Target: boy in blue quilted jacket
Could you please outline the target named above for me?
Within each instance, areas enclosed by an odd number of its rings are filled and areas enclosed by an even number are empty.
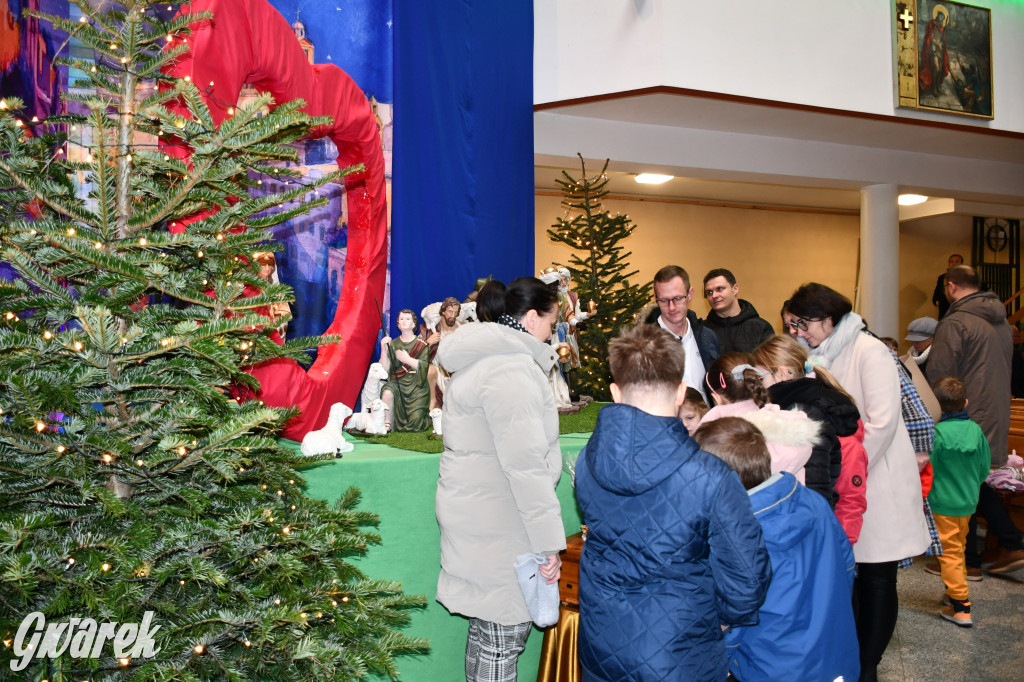
[[[601,409],[594,433],[575,464],[577,496],[588,531],[580,563],[580,617],[579,654],[584,680],[620,681],[723,681],[728,673],[723,625],[754,624],[770,580],[770,566],[761,531],[739,477],[722,461],[699,448],[676,415],[685,398],[684,355],[680,341],[656,325],[641,325],[623,332],[609,343],[614,404]]]
[[[834,680],[857,681],[860,673],[859,649],[852,607],[852,591],[855,565],[852,547],[826,499],[800,484],[790,472],[771,473],[771,458],[761,432],[751,423],[739,417],[728,417],[703,424],[694,435],[701,448],[718,456],[739,475],[761,525],[772,568],[772,582],[759,613],[758,625],[730,628],[725,635],[731,675],[742,682],[830,682]]]

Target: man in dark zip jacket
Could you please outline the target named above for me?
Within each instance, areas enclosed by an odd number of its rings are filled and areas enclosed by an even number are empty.
[[[774,329],[771,324],[759,316],[754,306],[745,300],[738,298],[739,286],[732,272],[723,268],[716,268],[707,273],[704,279],[703,293],[711,309],[704,323],[717,335],[723,353],[736,352],[750,353],[761,343],[774,335]]]

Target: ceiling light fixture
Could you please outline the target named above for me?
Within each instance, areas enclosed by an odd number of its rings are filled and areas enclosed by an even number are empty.
[[[672,175],[667,175],[651,173],[640,173],[634,178],[637,183],[646,184],[662,184],[674,178]]]
[[[927,196],[915,194],[902,194],[898,196],[898,204],[901,206],[910,206],[920,204],[928,200]]]

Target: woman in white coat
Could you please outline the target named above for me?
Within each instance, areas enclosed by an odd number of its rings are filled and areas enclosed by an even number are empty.
[[[551,584],[560,577],[559,551],[565,548],[565,534],[555,487],[561,473],[558,416],[547,378],[557,358],[553,347],[547,344],[558,315],[558,295],[535,277],[515,279],[502,293],[500,283],[490,282],[487,298],[486,317],[496,321],[464,325],[441,340],[437,360],[451,375],[443,403],[443,450],[436,501],[436,514],[441,533],[441,563],[437,599],[450,611],[470,618],[466,655],[466,678],[471,682],[515,681],[517,658],[533,625],[513,567],[517,555],[540,552],[549,558],[539,571]]]
[[[864,446],[868,459],[866,490],[867,505],[861,534],[854,548],[858,574],[855,584],[854,600],[861,659],[861,681],[876,681],[876,669],[895,628],[898,609],[896,585],[897,564],[902,558],[920,555],[929,545],[930,540],[923,512],[921,488],[914,450],[901,414],[900,383],[896,366],[888,350],[881,341],[862,331],[865,326],[847,298],[825,285],[813,283],[801,286],[790,299],[789,311],[796,318],[789,323],[801,341],[811,348],[810,363],[824,366],[853,398],[860,412],[865,431]]]

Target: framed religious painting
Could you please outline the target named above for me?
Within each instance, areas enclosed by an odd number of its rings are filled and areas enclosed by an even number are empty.
[[[947,0],[896,0],[894,4],[897,75],[897,99],[900,107],[943,112],[989,119],[993,118],[991,15],[990,9]]]

